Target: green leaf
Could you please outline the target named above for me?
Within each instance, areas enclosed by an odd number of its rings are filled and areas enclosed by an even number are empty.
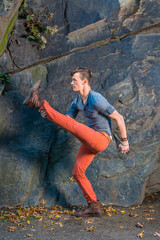
[[[30,21],[34,19],[33,18],[31,15],[27,15],[26,21]]]
[[[10,76],[8,74],[6,77],[6,81],[7,83],[11,83],[12,82]]]
[[[27,38],[35,40],[37,38],[31,35],[28,35],[28,37]]]
[[[31,28],[31,33],[34,33],[35,32],[35,28]]]

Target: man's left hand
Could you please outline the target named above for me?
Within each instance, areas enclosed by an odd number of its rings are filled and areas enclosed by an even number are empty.
[[[47,114],[48,113],[44,110],[39,110],[40,113],[43,118],[46,118]]]
[[[125,144],[127,145],[125,146],[121,144],[120,144],[118,148],[118,152],[120,149],[122,154],[126,154],[129,150],[129,144]]]

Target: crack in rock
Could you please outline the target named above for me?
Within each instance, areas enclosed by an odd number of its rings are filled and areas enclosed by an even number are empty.
[[[66,36],[70,31],[70,27],[69,22],[67,16],[67,12],[68,2],[66,0],[62,0],[64,1],[62,2],[64,6],[64,20],[66,28]]]
[[[14,66],[15,64],[16,68],[20,69],[21,71],[21,68],[17,65],[13,59],[11,52],[8,45],[7,44],[7,49],[9,53],[9,55]]]
[[[124,40],[122,39],[132,36],[137,35],[144,32],[148,31],[152,29],[156,29],[156,28],[160,27],[160,23],[153,25],[148,27],[128,33],[124,34],[124,35],[113,38],[109,38],[99,41],[96,42],[88,45],[87,46],[83,46],[72,49],[71,51],[57,56],[54,56],[42,59],[25,67],[21,68],[20,68],[17,70],[4,73],[6,74],[14,74],[25,70],[38,65],[41,64],[50,62],[61,58],[72,54],[78,52],[95,48],[101,47],[107,45],[112,42]]]

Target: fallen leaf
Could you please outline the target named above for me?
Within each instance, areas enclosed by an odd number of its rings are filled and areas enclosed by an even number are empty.
[[[86,230],[90,232],[95,231],[95,229],[93,225],[90,227],[86,227]]]
[[[60,225],[60,227],[63,227],[63,223],[62,222],[58,222],[54,224]]]
[[[58,208],[55,207],[51,207],[52,210],[56,210]]]
[[[150,220],[153,221],[156,219],[154,218],[146,218],[149,222]]]
[[[121,213],[125,213],[125,211],[121,211]]]
[[[102,206],[106,206],[106,204],[102,203],[101,204]]]
[[[19,40],[16,40],[17,44],[20,46],[21,45]]]
[[[142,232],[137,235],[138,238],[143,238],[144,234],[143,230]]]
[[[14,207],[10,207],[12,206],[6,208],[10,209],[14,209]]]
[[[146,194],[146,197],[152,197],[153,199],[154,195],[150,193],[151,194]]]
[[[109,205],[114,205],[114,203],[109,203]]]
[[[131,217],[134,217],[135,214],[131,213],[129,213],[130,218]]]
[[[46,201],[43,199],[42,198],[41,204],[45,205],[47,201],[46,199]]]
[[[140,215],[133,213],[129,213],[129,216],[132,217],[138,217]]]
[[[135,207],[131,207],[128,209],[134,210],[137,208]]]
[[[11,232],[13,232],[16,228],[17,227],[11,226],[10,226],[8,230]]]
[[[113,213],[109,212],[107,212],[107,214],[109,217],[113,215]]]
[[[153,193],[153,195],[158,196],[158,193]]]
[[[73,177],[69,177],[69,182],[72,182],[70,183],[74,182],[75,182],[75,181]]]
[[[54,231],[56,229],[54,228],[51,228],[47,230],[51,231]]]
[[[22,226],[22,223],[17,223],[17,226]]]
[[[104,207],[104,212],[109,216],[111,216],[116,213],[117,213],[115,209],[110,206],[111,207],[105,208]]]
[[[73,219],[79,220],[83,218],[81,217],[77,217]]]
[[[143,228],[143,225],[138,222],[136,225],[136,227],[141,228]]]
[[[88,224],[93,223],[94,219],[88,219],[84,222]]]
[[[60,227],[63,227],[63,223],[61,222],[59,222]]]
[[[27,223],[30,224],[30,220],[27,220]]]
[[[160,233],[156,232],[152,235],[160,237]]]
[[[34,235],[32,234],[27,234],[27,237],[32,237]]]
[[[155,207],[152,206],[148,206],[149,209],[153,209]]]

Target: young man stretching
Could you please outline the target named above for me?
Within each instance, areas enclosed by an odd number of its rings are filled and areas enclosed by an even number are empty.
[[[30,107],[33,107],[40,111],[42,117],[45,117],[51,121],[65,129],[74,135],[82,143],[78,152],[73,170],[73,176],[80,188],[89,206],[83,211],[77,212],[74,214],[77,216],[101,216],[101,211],[100,204],[95,194],[89,181],[85,175],[85,171],[92,161],[95,155],[105,150],[111,141],[112,140],[111,133],[111,119],[115,120],[120,133],[121,139],[121,143],[118,149],[124,154],[129,151],[129,145],[127,137],[126,129],[123,116],[119,114],[111,104],[100,94],[96,92],[91,89],[91,83],[92,75],[89,69],[85,68],[78,68],[71,73],[72,77],[71,85],[74,91],[79,92],[79,95],[73,101],[69,110],[66,115],[61,114],[52,108],[46,101],[41,99],[38,94],[38,89],[40,85],[41,81],[37,82],[30,91],[29,96],[24,100],[24,104]],[[74,120],[80,110],[84,115],[87,120],[88,126],[80,123]]]

